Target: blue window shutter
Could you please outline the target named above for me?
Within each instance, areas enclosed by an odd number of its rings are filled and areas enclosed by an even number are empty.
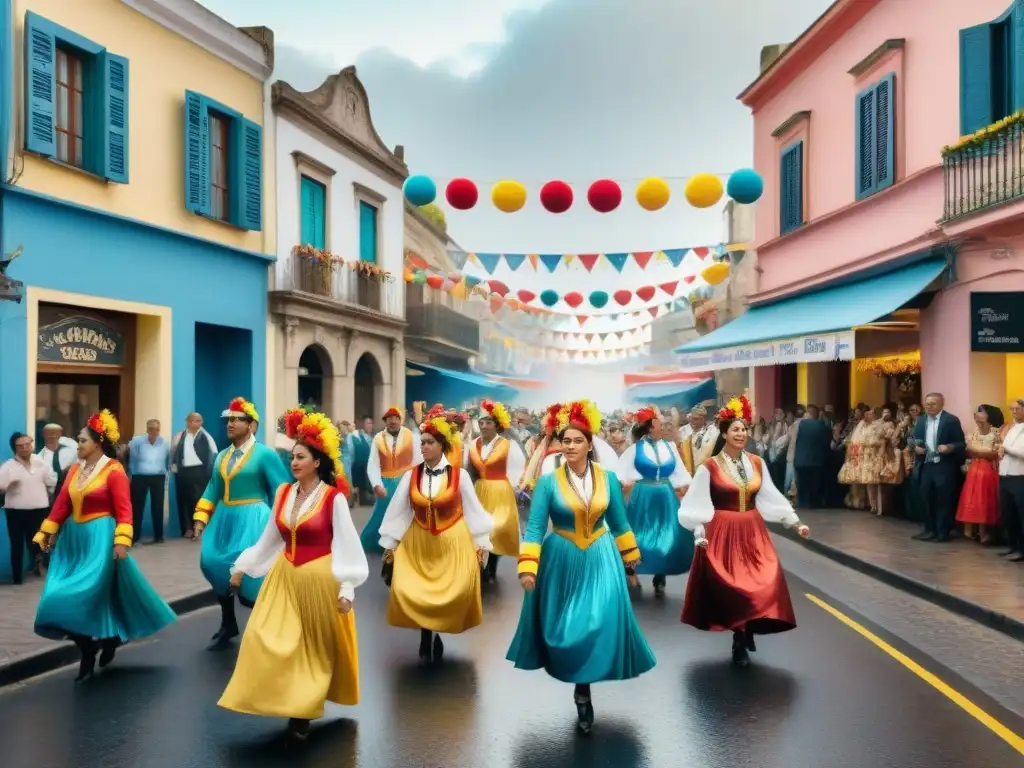
[[[326,249],[326,188],[319,183],[315,183],[315,193],[313,198],[314,230],[314,234],[315,238],[314,245],[321,250]]]
[[[1006,66],[1011,83],[1011,104],[1007,112],[1011,113],[1024,108],[1024,0],[1015,0],[1010,12],[1008,21],[1010,39],[1008,44],[1010,60]],[[1008,115],[999,114],[992,117],[988,124]]]
[[[360,201],[359,233],[360,241],[360,260],[369,263],[377,263],[377,222],[378,212],[377,208],[368,203]]]
[[[893,185],[896,168],[895,163],[895,137],[897,128],[895,123],[896,101],[896,85],[894,73],[889,73],[875,85],[875,163],[874,168],[875,192]]]
[[[185,100],[184,129],[185,159],[185,208],[199,215],[210,216],[210,174],[208,109],[206,97],[191,91],[186,91]]]
[[[875,189],[875,126],[876,113],[875,100],[875,86],[857,93],[855,104],[855,184],[856,198],[861,199],[873,193]]]
[[[780,234],[786,234],[798,228],[804,223],[803,208],[803,141],[798,141],[784,150],[780,158]]]
[[[262,126],[239,116],[236,120],[237,129],[232,132],[237,139],[234,146],[232,191],[234,212],[233,223],[244,229],[259,232],[262,228]]]
[[[960,133],[965,136],[995,122],[994,111],[992,68],[993,63],[992,28],[988,23],[960,30]]]
[[[326,236],[325,205],[326,191],[323,185],[302,175],[300,188],[301,220],[301,240],[303,245],[311,245],[322,250],[326,247]]]
[[[129,183],[129,63],[127,59],[105,52],[99,59],[103,80],[102,86],[103,102],[103,121],[105,128],[102,150],[103,163],[101,169],[102,175],[110,181],[125,184]]]
[[[55,120],[56,89],[55,66],[56,47],[55,26],[47,20],[28,11],[25,16],[24,47],[26,80],[25,85],[25,149],[52,158],[56,153]]]

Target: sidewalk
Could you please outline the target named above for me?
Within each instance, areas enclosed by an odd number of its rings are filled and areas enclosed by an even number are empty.
[[[867,512],[844,510],[800,511],[801,518],[811,529],[811,539],[804,541],[794,533],[772,525],[773,530],[800,541],[812,550],[891,585],[991,627],[1020,640],[1024,640],[1024,564],[1006,562],[998,555],[1005,547],[983,547],[974,542],[958,538],[949,543],[941,544],[914,541],[910,537],[920,532],[920,525],[897,519],[873,516]]]

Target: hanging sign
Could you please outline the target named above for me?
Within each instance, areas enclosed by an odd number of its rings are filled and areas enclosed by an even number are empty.
[[[84,316],[72,316],[40,328],[38,335],[37,360],[43,362],[107,365],[124,365],[125,355],[123,338],[117,330],[106,324],[93,318]]]
[[[971,320],[971,352],[1014,353],[1024,352],[1024,309],[1021,305],[1020,293],[1000,292],[988,292],[984,293],[971,293],[970,298]]]
[[[825,362],[854,359],[854,333],[850,331],[841,333],[818,336],[810,336],[690,353],[682,353],[678,355],[680,366],[686,372],[716,371],[725,369],[789,364],[805,362]]]

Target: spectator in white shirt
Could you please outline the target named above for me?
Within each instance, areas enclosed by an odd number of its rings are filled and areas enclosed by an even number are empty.
[[[217,455],[217,447],[212,437],[203,427],[203,418],[198,412],[192,412],[186,418],[186,429],[174,436],[171,452],[171,471],[174,476],[177,512],[183,538],[191,538],[193,534],[193,513],[212,475],[214,461]]]
[[[39,451],[38,456],[47,464],[52,467],[56,477],[56,483],[54,492],[51,496],[51,503],[56,494],[60,489],[71,465],[77,461],[77,445],[76,441],[63,435],[63,428],[60,424],[50,423],[44,426],[42,432],[45,446]]]
[[[56,484],[56,473],[40,457],[33,454],[34,440],[26,434],[14,433],[9,440],[14,457],[0,465],[0,492],[5,494],[4,506],[10,543],[10,559],[14,584],[23,584],[25,547],[28,546],[33,557],[36,574],[42,575],[44,566],[43,555],[38,545],[31,541],[48,514],[51,494]]]
[[[1024,562],[1024,400],[1018,399],[1009,405],[1014,420],[1002,428],[998,450],[999,462],[999,483],[1000,511],[1010,550],[1002,554],[1011,562]]]

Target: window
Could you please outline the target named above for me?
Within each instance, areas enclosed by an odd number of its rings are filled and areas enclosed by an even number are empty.
[[[863,199],[893,184],[895,175],[895,131],[896,86],[894,73],[889,73],[877,83],[857,94],[855,104],[855,190],[857,199]]]
[[[803,159],[804,141],[797,141],[783,150],[780,160],[780,234],[784,235],[799,228],[804,222],[803,202],[804,198],[803,191]]]
[[[378,209],[373,205],[364,201],[359,202],[359,226],[360,260],[365,262],[376,263],[378,259]]]
[[[103,47],[32,12],[27,12],[24,25],[25,85],[25,151],[79,168],[111,182],[129,183],[129,68],[127,59],[110,53]]]
[[[184,107],[185,185],[185,209],[205,217],[225,222],[246,230],[259,231],[262,226],[262,128],[239,113],[203,95],[186,90]]]
[[[1024,107],[1024,61],[1023,38],[1019,44],[1013,30],[1024,25],[1024,10],[1018,0],[998,20],[961,30],[959,38],[960,72],[960,118],[962,135],[969,135],[1003,118]]]
[[[326,221],[325,217],[326,187],[319,182],[303,174],[300,184],[301,245],[309,245],[322,250],[326,248]]]

